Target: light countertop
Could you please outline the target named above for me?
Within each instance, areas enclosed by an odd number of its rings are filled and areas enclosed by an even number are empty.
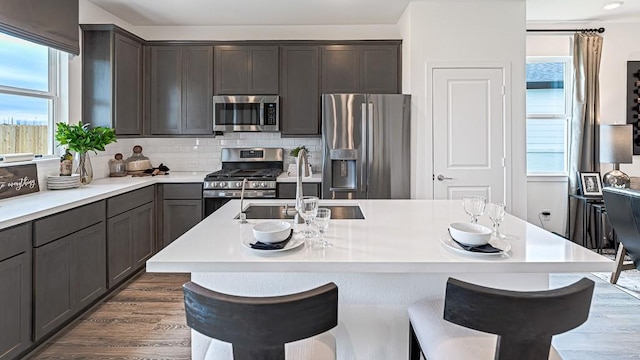
[[[303,177],[302,180],[305,183],[321,183],[322,181],[322,173],[314,173],[309,177]],[[283,172],[277,179],[277,182],[289,183],[293,183],[297,182],[297,177],[295,176],[289,176],[287,172]]]
[[[47,190],[25,195],[0,200],[0,229],[9,227],[93,202],[158,183],[201,183],[208,172],[172,172],[168,175],[164,175],[140,177],[125,177],[96,179],[88,185],[73,189],[57,190]],[[46,183],[41,183],[39,188],[46,189]]]
[[[509,256],[475,256],[455,252],[443,245],[439,239],[447,234],[448,224],[455,221],[469,221],[459,201],[431,200],[321,200],[321,204],[360,204],[366,220],[332,220],[326,237],[334,245],[324,250],[313,249],[306,244],[298,248],[283,252],[267,254],[245,248],[242,244],[243,240],[252,239],[252,226],[261,220],[250,220],[249,224],[241,224],[233,218],[239,213],[239,200],[233,200],[205,219],[153,257],[147,263],[147,272],[303,272],[410,273],[471,273],[538,273],[563,272],[613,271],[613,261],[513,216],[507,215],[501,229],[503,233],[515,235]],[[276,204],[291,203],[282,200],[245,200],[245,204]],[[486,226],[490,224],[486,215],[478,221]]]

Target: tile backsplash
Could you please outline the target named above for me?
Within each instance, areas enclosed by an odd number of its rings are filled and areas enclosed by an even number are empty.
[[[221,148],[226,147],[282,147],[285,152],[285,159],[284,169],[286,170],[289,164],[295,162],[294,158],[288,154],[290,150],[300,145],[305,145],[309,150],[309,158],[313,172],[321,171],[322,153],[321,138],[281,138],[279,133],[256,132],[258,133],[225,133],[225,135],[212,138],[134,138],[118,139],[117,143],[109,144],[104,152],[99,152],[97,156],[91,152],[91,160],[95,178],[109,177],[108,161],[117,153],[122,153],[125,159],[131,156],[133,145],[141,145],[143,149],[143,154],[148,157],[154,167],[162,163],[167,166],[173,171],[207,171],[211,172],[221,168]]]

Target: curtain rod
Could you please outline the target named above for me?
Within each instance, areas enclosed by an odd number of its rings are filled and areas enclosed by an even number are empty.
[[[530,32],[586,32],[599,33],[603,33],[605,32],[605,28],[601,27],[600,28],[584,29],[528,29],[525,31]]]

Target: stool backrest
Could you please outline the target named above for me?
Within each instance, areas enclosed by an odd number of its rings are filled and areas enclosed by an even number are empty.
[[[490,288],[469,283],[450,277],[447,282],[444,313],[444,320],[469,328],[498,335],[495,359],[548,359],[552,336],[570,330],[584,323],[588,317],[595,282],[586,278],[566,287],[551,290],[528,292],[513,291]]]
[[[617,238],[623,245],[627,253],[633,261],[636,268],[640,270],[640,192],[635,190],[627,189],[618,189],[609,187],[603,189],[603,196],[609,221],[615,232]]]
[[[338,288],[333,282],[308,291],[284,296],[264,297],[249,297],[229,295],[206,289],[193,282],[188,282],[183,287],[187,323],[189,327],[207,336],[233,344],[234,360],[257,359],[284,359],[284,344],[313,336],[329,330],[337,325],[338,313]]]

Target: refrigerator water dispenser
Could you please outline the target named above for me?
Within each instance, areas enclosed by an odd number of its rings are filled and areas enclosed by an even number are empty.
[[[337,149],[330,151],[331,173],[331,180],[330,187],[331,191],[357,190],[357,154],[355,151],[348,149]]]

